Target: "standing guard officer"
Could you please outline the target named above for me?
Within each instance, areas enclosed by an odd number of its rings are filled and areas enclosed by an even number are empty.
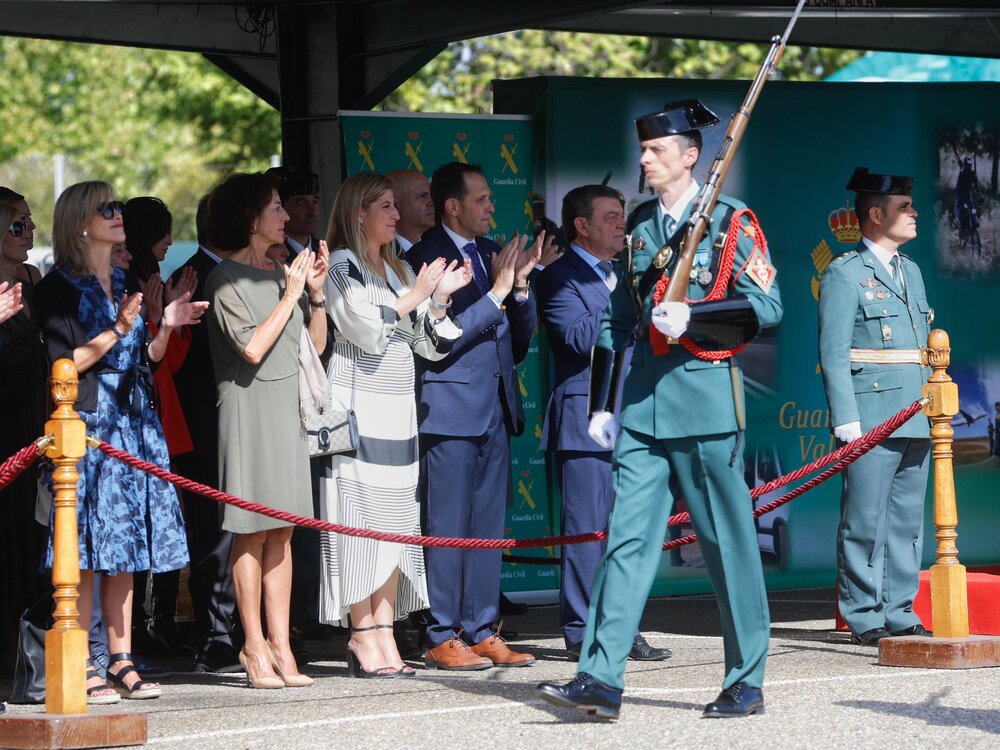
[[[821,281],[819,307],[819,358],[835,436],[846,443],[852,441],[920,398],[929,373],[924,350],[934,312],[928,305],[921,273],[915,262],[899,252],[899,247],[916,236],[916,213],[912,200],[912,178],[871,173],[861,166],[855,170],[846,189],[856,193],[855,208],[863,236],[857,247],[832,260]],[[837,535],[838,605],[857,645],[876,646],[881,638],[891,635],[931,635],[912,608],[918,586],[922,547],[924,502],[929,466],[929,420],[918,413],[883,442],[848,467],[843,480],[840,527]]]
[[[590,434],[610,447],[614,441],[614,481],[616,500],[609,524],[607,550],[597,573],[576,680],[564,685],[541,683],[536,692],[554,705],[580,709],[611,720],[619,716],[627,655],[661,558],[666,526],[675,491],[683,493],[719,604],[725,647],[726,673],[721,694],[705,707],[705,717],[745,716],[763,711],[762,683],[769,636],[769,615],[759,550],[740,446],[743,381],[728,352],[703,352],[684,336],[694,304],[659,301],[659,289],[630,300],[629,292],[651,264],[655,252],[687,221],[698,186],[691,176],[702,145],[700,129],[717,124],[718,118],[697,100],[685,100],[636,120],[644,177],[660,196],[638,207],[629,220],[629,266],[613,292],[598,346],[621,351],[633,332],[637,340],[622,395],[620,436],[617,417],[607,410],[593,414]],[[748,306],[760,327],[777,325],[783,311],[772,268],[761,238],[732,216],[745,205],[721,195],[711,217],[715,231],[722,230],[723,243],[708,233],[698,250],[685,297],[691,301],[722,297]],[[733,261],[731,273],[725,273],[724,254]]]

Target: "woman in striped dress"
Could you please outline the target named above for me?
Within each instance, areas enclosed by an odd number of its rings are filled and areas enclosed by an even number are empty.
[[[321,484],[321,511],[325,520],[356,527],[408,534],[420,534],[420,514],[417,499],[418,453],[413,354],[433,360],[445,357],[462,331],[447,314],[451,293],[471,281],[471,270],[438,260],[415,273],[397,250],[395,225],[399,217],[389,179],[377,174],[357,174],[344,182],[332,208],[327,243],[332,249],[326,286],[329,311],[336,333],[328,374],[335,408],[353,408],[357,415],[361,443],[356,454],[331,456]],[[348,662],[354,676],[413,675],[413,669],[403,664],[393,638],[392,621],[429,605],[421,548],[324,533],[322,541],[321,621],[333,624],[341,623],[349,612],[352,634],[348,646]]]

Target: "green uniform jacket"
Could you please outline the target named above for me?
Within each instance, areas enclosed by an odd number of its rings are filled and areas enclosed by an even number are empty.
[[[735,432],[737,428],[729,361],[701,361],[679,345],[671,345],[669,354],[654,357],[648,336],[637,342],[624,386],[620,419],[624,428],[660,439],[666,439]],[[654,199],[639,206],[629,217],[628,225],[631,229],[632,267],[619,269],[619,281],[606,311],[598,346],[621,351],[636,325],[634,309],[625,285],[632,285],[643,273],[666,240],[659,201]],[[741,234],[727,296],[749,298],[762,328],[776,325],[783,315],[777,282],[773,283],[767,293],[742,270],[755,246],[748,237]],[[712,224],[696,253],[695,266],[712,266],[714,241],[719,232],[729,230],[723,223],[728,210],[745,208],[743,202],[721,195],[712,216]],[[703,285],[694,280],[689,285],[687,299],[702,300],[714,286],[713,282]],[[643,302],[642,327],[648,330],[653,303],[651,292]]]
[[[905,282],[902,289],[892,279],[888,270],[862,241],[856,248],[837,257],[829,265],[822,276],[819,304],[819,359],[833,427],[860,420],[862,432],[868,431],[920,398],[923,385],[931,373],[930,367],[913,364],[851,363],[849,349],[914,349],[926,347],[931,312],[919,267],[907,256],[900,254]],[[929,438],[929,423],[925,416],[917,414],[892,435],[901,438]]]

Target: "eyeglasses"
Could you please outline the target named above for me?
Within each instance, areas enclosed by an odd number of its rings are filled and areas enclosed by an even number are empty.
[[[13,237],[21,237],[27,229],[27,220],[17,220],[12,222],[8,230]]]
[[[122,215],[125,203],[118,201],[108,201],[98,205],[96,210],[105,220],[111,220],[114,216],[115,212]]]

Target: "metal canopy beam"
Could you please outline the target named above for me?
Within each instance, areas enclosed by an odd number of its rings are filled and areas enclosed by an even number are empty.
[[[1000,57],[1000,8],[991,0],[959,0],[953,4],[923,0],[811,0],[797,23],[790,42],[798,45]],[[688,2],[666,2],[555,22],[546,27],[552,29],[661,37],[764,42],[784,29],[795,3],[725,2]]]

